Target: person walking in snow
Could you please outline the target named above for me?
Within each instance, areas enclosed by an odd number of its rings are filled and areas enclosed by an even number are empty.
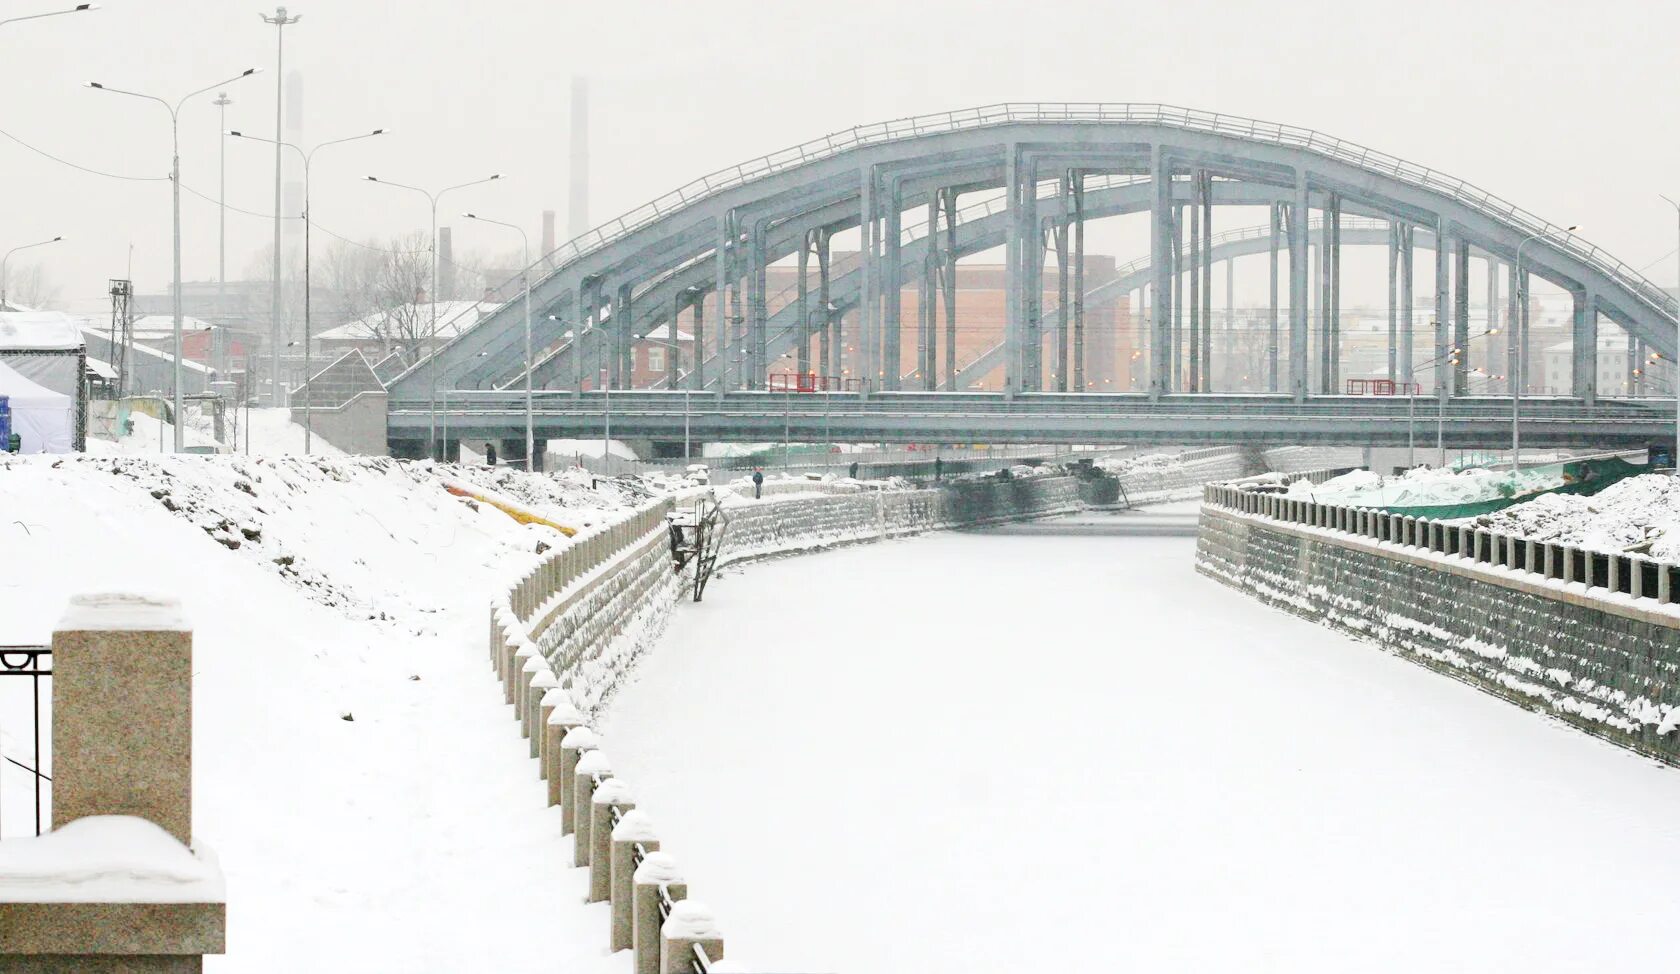
[[[486,442],[484,454],[486,465],[492,467],[497,464],[497,453],[493,443]]]
[[[764,481],[764,477],[761,469],[755,469],[752,476],[752,480],[754,487],[754,495],[755,499],[761,498],[762,492],[762,486]]]

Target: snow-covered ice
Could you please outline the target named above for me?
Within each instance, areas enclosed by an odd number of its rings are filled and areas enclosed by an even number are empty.
[[[695,893],[714,908],[731,957],[760,970],[869,972],[1083,970],[1215,971],[1552,971],[1665,969],[1675,953],[1662,920],[1680,908],[1679,774],[1340,634],[1258,604],[1195,574],[1191,538],[1085,537],[1000,531],[942,534],[754,565],[719,577],[702,603],[681,605],[662,641],[607,710],[602,741]]]

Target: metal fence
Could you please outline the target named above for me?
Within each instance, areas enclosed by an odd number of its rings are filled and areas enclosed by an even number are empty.
[[[29,757],[27,762],[11,754],[2,755],[5,762],[28,773],[32,782],[35,835],[45,832],[45,814],[46,802],[50,796],[50,776],[48,767],[43,762],[43,737],[47,732],[43,725],[42,685],[44,680],[51,681],[51,648],[42,646],[9,646],[0,646],[0,678],[16,678],[12,680],[0,680],[5,692],[0,697],[0,718],[9,718],[14,711],[28,711],[28,740],[25,750]],[[16,679],[28,678],[29,703],[27,708],[14,707]],[[15,719],[4,719],[4,726],[10,731],[15,731],[20,723]],[[50,718],[50,705],[47,709]]]
[[[1385,512],[1378,509],[1320,503],[1277,492],[1267,492],[1250,485],[1210,484],[1204,490],[1203,503],[1242,514],[1321,530],[1501,568],[1533,578],[1581,584],[1589,592],[1596,590],[1608,595],[1626,595],[1637,603],[1671,604],[1680,590],[1680,565],[1658,561],[1642,555],[1594,551],[1573,545],[1529,539],[1461,524]]]

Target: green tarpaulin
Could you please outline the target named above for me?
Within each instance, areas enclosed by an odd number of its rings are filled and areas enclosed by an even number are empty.
[[[1545,494],[1575,494],[1589,496],[1631,476],[1649,472],[1647,466],[1632,464],[1619,458],[1602,458],[1567,462],[1546,467],[1527,468],[1528,472],[1545,471],[1556,468],[1558,482],[1557,486],[1487,500],[1446,505],[1379,507],[1374,508],[1387,513],[1441,520],[1446,520],[1478,516],[1528,501]]]

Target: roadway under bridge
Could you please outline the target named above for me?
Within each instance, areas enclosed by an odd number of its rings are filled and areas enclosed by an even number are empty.
[[[542,437],[599,433],[606,411],[591,398],[599,388],[628,389],[635,347],[685,313],[696,343],[675,384],[694,393],[687,418],[693,435],[729,438],[786,432],[811,408],[764,398],[770,362],[791,348],[798,371],[837,377],[842,349],[851,347],[855,395],[826,397],[825,416],[853,415],[836,439],[938,438],[970,431],[987,439],[1242,439],[1391,443],[1404,402],[1341,403],[1341,245],[1387,245],[1391,319],[1410,323],[1418,307],[1434,314],[1428,348],[1412,348],[1412,328],[1391,329],[1394,378],[1419,377],[1465,442],[1491,440],[1498,422],[1469,396],[1471,257],[1506,275],[1507,320],[1520,323],[1531,274],[1573,295],[1571,397],[1523,408],[1537,442],[1611,442],[1657,430],[1654,414],[1598,405],[1596,355],[1601,319],[1625,330],[1636,346],[1672,360],[1676,353],[1675,300],[1631,268],[1568,232],[1456,178],[1306,129],[1157,105],[1008,104],[858,127],[705,177],[561,247],[534,267],[531,383],[544,393],[536,424]],[[469,436],[509,440],[523,431],[524,413],[492,393],[522,388],[528,363],[523,304],[515,300],[399,376],[390,389],[392,447],[402,455],[441,450],[443,422]],[[1212,393],[1212,262],[1262,252],[1271,254],[1271,321],[1264,366],[1269,397],[1184,400]],[[955,264],[963,256],[1001,247],[1005,251],[1006,309],[1003,341],[967,368],[1003,369],[1003,391],[994,398],[969,399],[956,358]],[[1086,306],[1135,291],[1145,294],[1148,393],[1079,405],[1087,352]],[[1084,287],[1084,227],[1092,218],[1147,212],[1151,252],[1102,292]],[[797,293],[772,315],[766,269],[788,257],[798,260]],[[1236,233],[1214,233],[1216,210],[1231,206],[1267,208],[1268,224]],[[1503,362],[1479,363],[1518,380],[1529,375],[1527,343],[1506,339]],[[624,412],[624,432],[668,424],[672,405]],[[1433,252],[1433,294],[1414,294],[1415,250]],[[853,230],[863,242],[850,267],[837,266],[830,241]],[[950,398],[912,409],[892,394],[911,390]],[[919,296],[910,321],[898,296],[911,286]],[[1056,274],[1058,302],[1045,301],[1047,272]]]

